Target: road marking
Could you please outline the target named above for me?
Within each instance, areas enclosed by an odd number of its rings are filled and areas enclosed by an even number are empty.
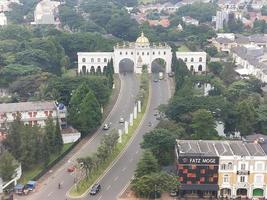
[[[102,198],[102,194],[98,199],[99,200]]]
[[[53,192],[50,192],[48,195],[48,197],[52,195]]]
[[[114,181],[117,181],[119,177],[118,176],[114,178]]]
[[[124,171],[126,170],[126,167],[125,167],[121,170]]]
[[[109,190],[111,187],[111,185],[109,185],[106,190]]]

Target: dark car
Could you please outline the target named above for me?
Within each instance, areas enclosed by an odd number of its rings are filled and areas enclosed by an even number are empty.
[[[96,184],[94,185],[93,185],[92,189],[91,187],[90,195],[96,195],[101,189],[101,188],[100,184]]]

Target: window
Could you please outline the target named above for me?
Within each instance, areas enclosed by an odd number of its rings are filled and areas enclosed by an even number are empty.
[[[230,161],[228,164],[228,170],[232,170],[233,169],[233,165]]]
[[[258,171],[262,171],[264,167],[263,168],[263,163],[256,163],[256,170]]]
[[[125,52],[126,55],[128,55],[128,52]]]
[[[153,52],[153,55],[155,55],[155,52]]]
[[[202,71],[202,65],[199,65],[198,67],[198,71]]]
[[[194,62],[194,58],[191,58],[191,62]]]
[[[137,52],[137,55],[139,55],[139,52]]]
[[[166,55],[166,52],[164,50],[164,55]]]
[[[160,51],[159,50],[158,55],[160,55]]]
[[[107,58],[104,58],[104,62],[107,62]]]
[[[200,57],[199,60],[199,62],[202,62],[202,57]]]
[[[144,55],[144,52],[142,52],[142,55]]]
[[[84,58],[82,58],[82,62],[86,62],[86,59]]]
[[[241,170],[246,170],[246,164],[242,163],[241,166]]]
[[[221,164],[221,170],[226,170],[226,164]]]
[[[147,52],[147,55],[149,55],[149,52]]]
[[[91,58],[91,62],[93,63],[94,62],[94,58]]]
[[[99,58],[98,57],[97,62],[101,62],[101,59]]]
[[[246,180],[246,176],[240,176],[240,182],[248,182]]]
[[[133,52],[131,52],[131,55],[133,55]]]
[[[223,181],[224,183],[228,183],[229,181],[229,176],[228,175],[224,175],[223,177]]]
[[[190,71],[194,71],[194,66],[192,64],[190,67]]]
[[[120,52],[120,55],[122,55],[122,52]]]
[[[184,62],[187,62],[187,58],[184,58]]]

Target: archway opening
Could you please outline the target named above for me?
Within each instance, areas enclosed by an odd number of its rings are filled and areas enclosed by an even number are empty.
[[[84,74],[85,76],[86,72],[86,66],[84,64],[82,67],[82,74]]]
[[[101,73],[101,68],[102,67],[98,66],[96,72],[97,75],[100,75]]]
[[[95,67],[93,66],[91,66],[90,70],[90,74],[95,74]]]
[[[153,60],[151,64],[151,72],[153,73],[157,73],[161,72],[165,73],[166,71],[166,61],[164,59],[160,58],[157,58]]]
[[[247,196],[247,189],[243,188],[239,188],[238,190],[237,188],[237,196]]]
[[[220,195],[223,197],[230,197],[231,195],[231,189],[227,188],[223,188],[222,190],[221,188]]]
[[[124,73],[122,74],[129,73],[134,73],[134,63],[131,59],[125,58],[123,59],[119,62],[119,73]]]
[[[253,196],[261,197],[264,196],[264,190],[259,188],[257,188],[253,190]]]

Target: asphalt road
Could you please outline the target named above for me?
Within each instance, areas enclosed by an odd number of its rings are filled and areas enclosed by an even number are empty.
[[[74,180],[75,174],[67,172],[67,168],[73,165],[73,164],[77,158],[89,155],[95,152],[100,143],[102,137],[107,131],[102,130],[102,126],[87,143],[67,161],[63,165],[56,169],[52,169],[50,176],[41,184],[37,191],[27,196],[21,197],[15,197],[19,199],[40,200],[63,200],[67,199],[66,194],[68,190],[74,185]],[[114,128],[117,129],[121,127],[124,127],[123,124],[119,124],[120,117],[128,119],[130,114],[133,110],[136,97],[139,87],[139,83],[134,74],[129,74],[121,77],[121,88],[119,96],[117,101],[112,111],[103,124],[108,123],[112,123],[111,127],[109,131]],[[58,184],[61,183],[61,189],[58,189]]]
[[[118,196],[125,187],[129,182],[134,175],[134,171],[139,160],[142,154],[142,150],[140,148],[140,143],[144,134],[148,132],[154,128],[158,122],[153,114],[157,113],[157,107],[161,104],[166,104],[171,96],[171,86],[170,81],[167,77],[167,81],[163,80],[158,82],[152,82],[151,100],[148,113],[147,113],[141,126],[132,142],[126,150],[112,168],[104,176],[99,182],[102,188],[98,194],[94,196],[87,195],[84,199],[97,200],[116,200]],[[151,127],[148,126],[149,122],[153,122]]]

